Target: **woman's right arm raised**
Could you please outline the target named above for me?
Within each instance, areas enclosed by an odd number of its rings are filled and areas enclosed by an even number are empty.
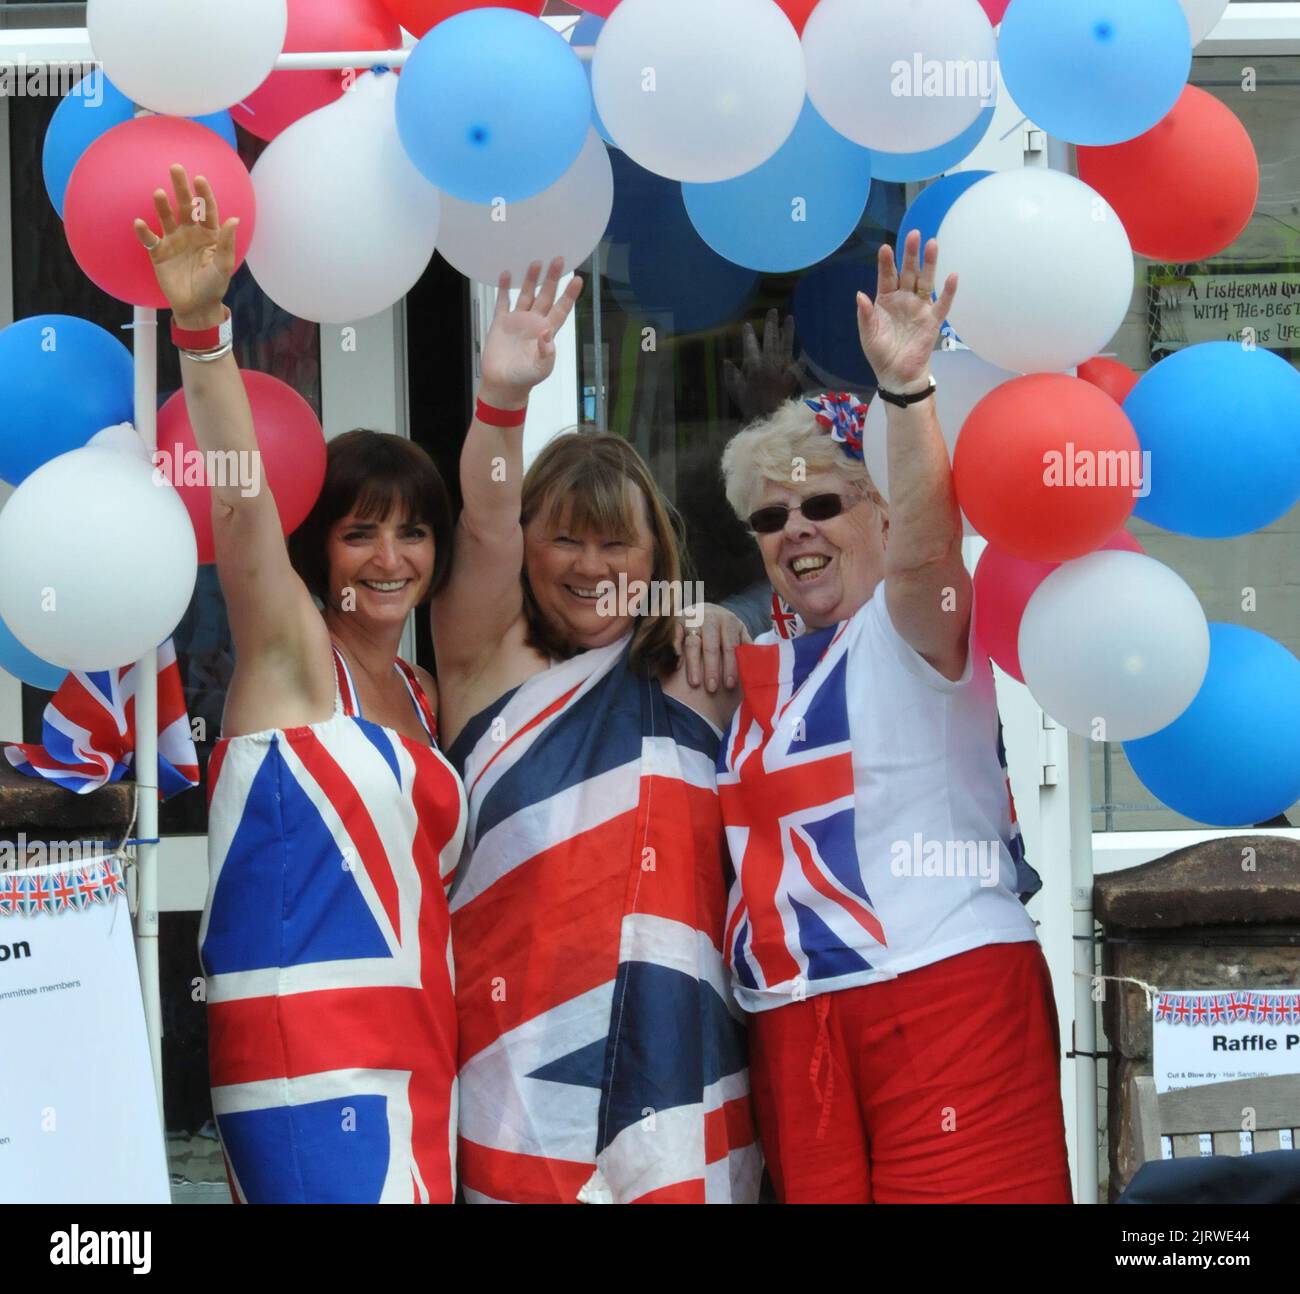
[[[432,604],[433,634],[439,669],[474,674],[491,655],[522,610],[521,572],[524,554],[520,517],[523,469],[523,426],[502,427],[474,416],[459,460],[463,505],[457,528],[449,583]],[[510,275],[501,275],[495,312],[483,349],[479,401],[503,413],[522,413],[532,388],[550,376],[556,361],[555,337],[582,291],[583,279],[575,274],[563,293],[558,290],[565,263],[557,257],[540,284],[541,262],[530,266],[513,309],[509,303]]]
[[[277,508],[258,461],[256,477],[261,487],[246,496],[238,483],[249,479],[247,468],[259,452],[249,401],[233,354],[214,361],[196,361],[182,355],[181,366],[186,404],[198,448],[201,452],[251,456],[238,473],[215,473],[211,485],[214,540],[218,571],[228,610],[237,658],[241,664],[278,662],[298,675],[311,632],[321,619],[306,588],[290,563]],[[142,244],[149,250],[159,284],[180,328],[197,330],[220,326],[225,316],[224,299],[234,269],[237,216],[221,224],[213,190],[204,177],[196,177],[194,194],[183,166],[171,167],[176,207],[161,188],[153,198],[162,233],[161,239],[142,218],[133,226]]]

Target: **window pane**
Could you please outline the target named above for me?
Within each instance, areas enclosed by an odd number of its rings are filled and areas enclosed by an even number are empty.
[[[1139,373],[1182,345],[1232,336],[1244,321],[1198,320],[1177,283],[1191,275],[1227,275],[1260,282],[1300,281],[1300,156],[1295,147],[1295,123],[1300,112],[1300,57],[1196,57],[1191,80],[1231,108],[1247,127],[1260,161],[1261,185],[1256,211],[1243,235],[1220,254],[1198,265],[1166,266],[1137,257],[1137,284],[1131,311],[1113,346],[1117,357]],[[1261,532],[1228,540],[1192,540],[1133,519],[1128,527],[1150,555],[1174,569],[1197,593],[1209,620],[1244,625],[1275,638],[1293,652],[1300,652],[1300,511],[1300,506]],[[1135,777],[1119,744],[1092,745],[1094,830],[1175,829],[1200,826],[1159,804]],[[1300,297],[1291,301],[1295,327],[1254,319],[1260,346],[1300,365]],[[1299,802],[1286,812],[1291,825],[1300,825]],[[1254,69],[1254,89],[1248,88],[1247,69]]]

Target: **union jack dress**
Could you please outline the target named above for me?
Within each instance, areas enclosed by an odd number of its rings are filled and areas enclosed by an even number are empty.
[[[210,890],[200,929],[200,952],[205,974],[213,1108],[235,1199],[247,1202],[451,1202],[455,1189],[457,1039],[447,899],[465,832],[465,796],[459,779],[439,750],[364,719],[346,663],[335,648],[336,703],[333,717],[310,725],[223,738],[210,761]],[[395,662],[431,742],[437,721],[410,665]]]
[[[552,665],[473,719],[448,752],[464,773],[470,806],[465,858],[452,898],[461,1052],[460,1177],[469,1202],[558,1203],[752,1202],[757,1196],[761,1160],[750,1119],[747,1057],[741,1014],[732,1002],[721,953],[727,882],[714,765],[720,734],[705,719],[629,669],[629,638]]]

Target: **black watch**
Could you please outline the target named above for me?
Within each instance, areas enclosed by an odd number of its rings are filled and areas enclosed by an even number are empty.
[[[937,384],[934,375],[929,376],[929,386],[923,391],[908,395],[894,394],[879,387],[877,394],[884,401],[897,407],[906,408],[930,397],[936,392]]]

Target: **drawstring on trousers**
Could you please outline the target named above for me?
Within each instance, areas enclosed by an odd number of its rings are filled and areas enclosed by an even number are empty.
[[[830,1040],[827,1020],[831,1003],[831,993],[824,993],[817,996],[815,1001],[818,1029],[809,1068],[809,1076],[815,1099],[822,1108],[816,1134],[817,1140],[822,1140],[829,1122],[834,1083],[834,1066],[830,1051]],[[824,1090],[818,1082],[824,1056],[826,1062],[827,1076]]]

